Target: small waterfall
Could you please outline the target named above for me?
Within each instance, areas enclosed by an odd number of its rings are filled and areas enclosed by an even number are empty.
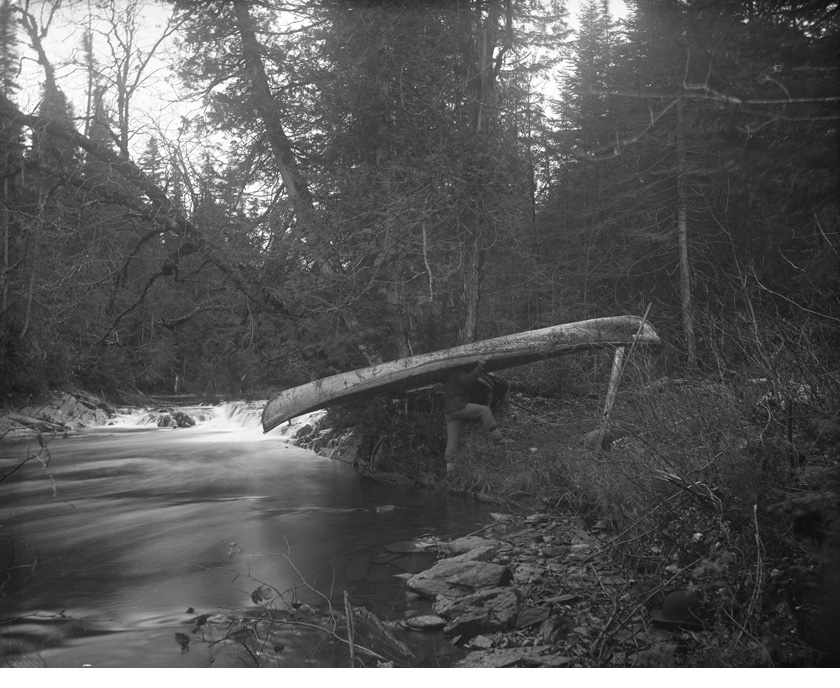
[[[246,428],[253,428],[261,430],[262,412],[267,402],[263,400],[258,402],[229,402],[222,405],[219,410],[228,423]],[[271,431],[271,436],[276,437],[294,438],[303,426],[315,426],[320,419],[325,415],[326,411],[319,410],[294,418]]]
[[[233,429],[244,429],[262,432],[261,423],[262,411],[267,401],[230,401],[217,406],[161,406],[141,408],[119,408],[107,424],[111,426],[155,426],[163,428],[179,428],[200,425],[215,427],[229,427]],[[290,420],[271,432],[272,437],[293,439],[302,428],[308,425],[314,427],[326,411],[316,411]]]
[[[239,401],[227,402],[216,408],[217,412],[229,423],[235,425],[245,428],[258,428],[261,424],[261,417],[266,401],[251,402]]]
[[[155,426],[163,428],[177,428],[216,423],[220,418],[220,407],[196,406],[154,406],[156,407],[133,408],[117,408],[115,414],[106,425],[113,426]]]

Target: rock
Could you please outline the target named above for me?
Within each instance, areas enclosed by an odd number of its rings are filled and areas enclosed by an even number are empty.
[[[164,428],[181,428],[194,426],[196,422],[192,417],[182,412],[169,409],[160,409],[148,412],[138,420],[138,424],[154,425]]]
[[[180,428],[187,427],[191,427],[196,425],[196,421],[188,415],[182,412],[176,411],[171,412],[171,416],[174,421],[176,425],[175,426]]]
[[[497,550],[501,544],[498,540],[489,539],[477,536],[466,536],[455,540],[449,543],[442,545],[442,549],[448,554],[453,555],[463,554],[476,549],[486,547],[493,547]]]
[[[516,628],[524,628],[545,621],[548,617],[551,611],[550,607],[543,606],[526,609],[519,616],[516,623]]]
[[[513,521],[513,517],[509,514],[499,513],[491,513],[490,516],[493,520],[499,523],[507,523]]]
[[[356,436],[353,432],[341,436],[333,446],[328,446],[329,451],[324,455],[331,459],[339,461],[343,463],[354,464],[359,461],[361,454],[360,450],[362,442],[362,438]]]
[[[550,514],[544,513],[537,513],[526,516],[525,521],[527,523],[545,523],[550,522],[551,518]]]
[[[307,438],[314,432],[314,428],[311,424],[307,423],[303,425],[294,433],[293,438],[299,440]]]
[[[408,587],[422,596],[433,598],[438,595],[446,597],[454,597],[486,588],[491,588],[507,585],[511,577],[507,567],[492,563],[454,558],[438,561],[434,566],[408,579]]]
[[[454,634],[469,636],[509,629],[513,627],[519,614],[521,594],[516,589],[509,587],[497,587],[483,590],[455,599],[439,598],[434,607],[436,613],[450,620],[443,632]]]
[[[546,642],[554,642],[565,639],[573,629],[574,625],[570,618],[562,615],[556,615],[548,618],[543,621],[539,630],[539,635],[542,640]]]
[[[549,649],[548,646],[532,646],[530,647],[510,648],[491,650],[483,650],[472,652],[454,665],[459,668],[499,668],[521,663],[532,666],[557,666],[561,664],[547,664],[558,658],[551,656],[543,657],[539,654]],[[567,663],[572,660],[563,657]]]
[[[497,549],[493,544],[472,549],[462,554],[448,558],[447,561],[480,561],[484,562],[489,561],[493,558],[496,553]]]
[[[559,604],[567,604],[580,599],[580,595],[574,594],[563,594],[556,596],[543,600],[544,604],[554,605]]]
[[[542,567],[529,564],[522,564],[517,566],[513,575],[514,581],[518,584],[524,585],[537,583],[543,580],[545,569]]]
[[[19,410],[20,415],[51,423],[60,425],[67,429],[76,429],[90,426],[105,425],[113,413],[99,400],[94,397],[86,397],[65,392],[57,392],[46,404],[28,406]]]
[[[436,615],[423,615],[406,619],[406,624],[410,629],[423,631],[440,629],[447,625],[447,621],[443,618]]]
[[[493,641],[490,637],[483,635],[478,635],[470,641],[470,647],[475,649],[488,650],[493,647]]]

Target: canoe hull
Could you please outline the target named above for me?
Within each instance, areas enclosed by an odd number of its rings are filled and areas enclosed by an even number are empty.
[[[582,321],[518,333],[380,364],[324,378],[278,393],[267,402],[262,415],[263,430],[267,432],[289,419],[316,410],[391,392],[440,382],[448,370],[458,366],[474,364],[481,360],[486,361],[485,372],[494,372],[551,358],[599,348],[612,348],[634,344],[652,344],[660,342],[654,327],[637,316],[618,316]]]

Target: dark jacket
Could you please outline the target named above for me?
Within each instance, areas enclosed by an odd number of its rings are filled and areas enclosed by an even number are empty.
[[[444,380],[444,398],[443,413],[446,414],[462,409],[470,402],[470,397],[469,388],[479,377],[483,371],[483,366],[478,363],[472,371],[467,371],[462,368],[458,368],[451,371],[447,374]]]

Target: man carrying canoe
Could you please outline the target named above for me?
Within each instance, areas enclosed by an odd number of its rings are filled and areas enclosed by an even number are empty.
[[[484,427],[490,434],[496,445],[509,444],[514,441],[504,437],[497,424],[489,406],[471,403],[469,389],[483,373],[485,362],[480,360],[471,371],[465,366],[451,370],[444,379],[444,403],[443,410],[447,431],[447,440],[445,456],[447,476],[455,470],[455,460],[461,423],[465,420],[480,419]]]

